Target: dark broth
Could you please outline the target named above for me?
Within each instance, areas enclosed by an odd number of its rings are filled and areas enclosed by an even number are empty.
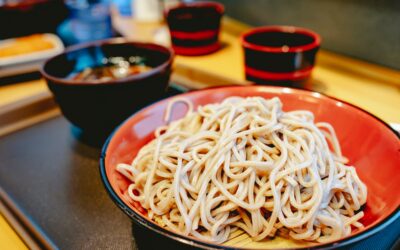
[[[96,82],[104,82],[119,79],[138,74],[146,72],[153,68],[144,64],[143,59],[136,57],[132,57],[128,59],[120,57],[114,57],[112,58],[107,58],[103,59],[104,65],[93,67],[88,67],[83,70],[76,72],[71,73],[69,78],[73,80],[81,81]]]
[[[275,47],[289,46],[287,47],[303,46],[312,43],[314,40],[314,38],[304,34],[274,31],[269,31],[271,32],[258,33],[250,35],[245,39],[250,43],[262,46]]]

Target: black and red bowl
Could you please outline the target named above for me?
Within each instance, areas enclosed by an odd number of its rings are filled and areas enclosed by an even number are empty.
[[[312,31],[307,29],[289,26],[267,26],[252,29],[241,36],[241,40],[244,51],[245,65],[245,74],[247,80],[260,84],[283,85],[296,85],[303,82],[309,78],[313,69],[317,52],[320,46],[321,39],[319,35]]]
[[[191,101],[195,108],[201,105],[219,102],[228,97],[235,96],[260,96],[265,98],[280,97],[285,111],[298,110],[308,110],[314,113],[316,122],[322,121],[330,123],[335,129],[343,153],[355,167],[360,178],[366,185],[368,189],[367,202],[364,209],[365,216],[360,221],[365,225],[362,229],[353,231],[351,235],[330,243],[316,243],[310,246],[298,246],[302,249],[389,249],[393,243],[400,236],[400,136],[385,123],[367,112],[349,103],[314,92],[292,88],[271,86],[224,87],[190,92],[179,96]],[[101,153],[100,166],[101,177],[106,189],[113,200],[134,222],[133,230],[139,246],[145,249],[193,249],[197,248],[210,249],[249,249],[248,240],[238,241],[238,245],[230,246],[203,241],[193,237],[181,235],[160,226],[147,217],[144,209],[137,202],[133,202],[127,194],[128,187],[131,182],[116,170],[117,164],[122,163],[130,164],[140,149],[154,138],[154,131],[160,126],[166,125],[163,117],[169,102],[176,97],[172,97],[149,106],[130,117],[116,129],[106,142]],[[172,117],[177,120],[185,114],[187,108],[183,105],[176,105]],[[281,244],[280,247],[290,247],[290,245]]]
[[[221,18],[224,12],[224,7],[221,3],[206,1],[208,2],[198,2],[182,3],[167,10],[166,9],[165,15],[170,32],[172,47],[176,54],[190,56],[204,55],[214,52],[220,48],[219,40],[220,24]]]
[[[65,117],[73,124],[87,134],[106,136],[120,123],[135,111],[153,102],[163,96],[168,85],[173,57],[172,50],[155,44],[134,42],[121,39],[110,39],[112,40],[99,41],[71,47],[61,54],[47,60],[40,71],[47,81],[48,86]],[[149,71],[103,82],[76,80],[70,78],[71,72],[79,72],[87,68],[101,67],[114,58],[127,58],[138,57],[143,58],[145,65],[151,67]]]

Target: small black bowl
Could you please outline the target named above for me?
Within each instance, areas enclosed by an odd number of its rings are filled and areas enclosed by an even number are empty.
[[[259,84],[263,84],[297,86],[306,80],[310,77],[315,61],[315,57],[320,45],[321,40],[319,35],[312,31],[302,28],[287,26],[266,26],[252,29],[241,36],[241,40],[244,51],[245,63],[245,71],[246,79]]]
[[[41,70],[42,74],[47,81],[48,86],[60,107],[62,112],[66,118],[86,135],[94,135],[104,138],[120,123],[130,115],[139,109],[157,100],[163,96],[168,85],[173,57],[173,52],[169,49],[155,44],[132,42],[121,39],[111,39],[69,47],[65,52],[46,61]],[[134,57],[142,58],[146,66],[153,67],[149,71],[103,82],[76,80],[70,78],[71,73],[79,72],[87,68],[103,66],[112,58],[121,58],[128,59]]]
[[[169,27],[171,38],[172,46],[176,54],[181,55],[192,56],[205,55],[216,51],[221,47],[218,40],[220,29],[220,24],[221,18],[224,13],[224,6],[220,3],[208,1],[204,2],[181,3],[169,9],[165,13],[166,19]]]

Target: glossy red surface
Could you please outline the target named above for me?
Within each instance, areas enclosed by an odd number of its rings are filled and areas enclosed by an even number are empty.
[[[311,111],[315,114],[315,120],[328,122],[332,124],[335,129],[344,154],[350,160],[350,164],[355,166],[361,179],[368,186],[368,198],[365,210],[365,217],[361,220],[365,227],[362,231],[355,232],[352,236],[361,234],[385,220],[389,216],[398,213],[400,202],[400,177],[399,173],[400,161],[400,141],[398,136],[383,122],[364,111],[352,105],[325,96],[318,93],[288,88],[260,86],[250,86],[246,87],[234,87],[218,88],[188,93],[181,96],[190,100],[197,106],[220,101],[229,96],[261,96],[267,98],[276,96],[282,99],[284,111],[303,109]],[[156,128],[164,124],[162,120],[166,106],[170,99],[166,99],[144,109],[130,118],[118,128],[109,142],[105,156],[105,174],[113,190],[120,199],[133,211],[142,212],[138,207],[130,203],[125,195],[128,185],[128,181],[114,169],[118,163],[130,163],[137,153],[139,149],[153,138],[153,133]],[[184,104],[177,104],[173,111],[173,119],[177,119],[183,116],[186,110]]]
[[[191,32],[175,31],[171,30],[170,33],[171,36],[176,38],[181,39],[197,40],[210,39],[217,35],[218,35],[218,30],[205,30],[203,31]]]
[[[255,69],[248,66],[245,66],[245,71],[246,75],[250,75],[257,78],[261,79],[270,80],[270,79],[277,80],[287,80],[285,79],[300,80],[309,77],[313,69],[313,66],[303,69],[291,72],[285,72],[281,73],[264,71]]]
[[[204,55],[209,54],[216,51],[220,49],[221,46],[218,42],[210,45],[198,47],[182,47],[180,46],[172,45],[172,47],[174,51],[177,55],[192,56]]]

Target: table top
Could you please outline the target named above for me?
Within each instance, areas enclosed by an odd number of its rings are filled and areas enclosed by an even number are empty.
[[[316,66],[313,73],[311,83],[311,89],[343,100],[361,107],[387,122],[400,123],[400,72],[352,58],[322,50],[318,53]],[[249,27],[226,17],[223,24],[223,32],[220,39],[224,45],[223,49],[213,54],[199,57],[190,57],[176,56],[174,66],[175,71],[192,80],[192,85],[197,88],[213,85],[233,83],[238,84],[246,84],[244,77],[242,50],[237,35]],[[0,85],[0,110],[30,97],[48,92],[46,82],[42,79],[8,85]],[[0,217],[0,249],[26,249],[25,245],[1,214]],[[138,38],[138,29],[131,28],[141,26],[130,19],[117,17],[114,24],[121,34],[129,38]],[[203,81],[196,81],[196,77],[201,77]],[[177,74],[177,78],[182,77]]]
[[[21,250],[28,249],[27,247],[22,240],[8,223],[2,215],[0,213],[0,249],[10,249]]]

